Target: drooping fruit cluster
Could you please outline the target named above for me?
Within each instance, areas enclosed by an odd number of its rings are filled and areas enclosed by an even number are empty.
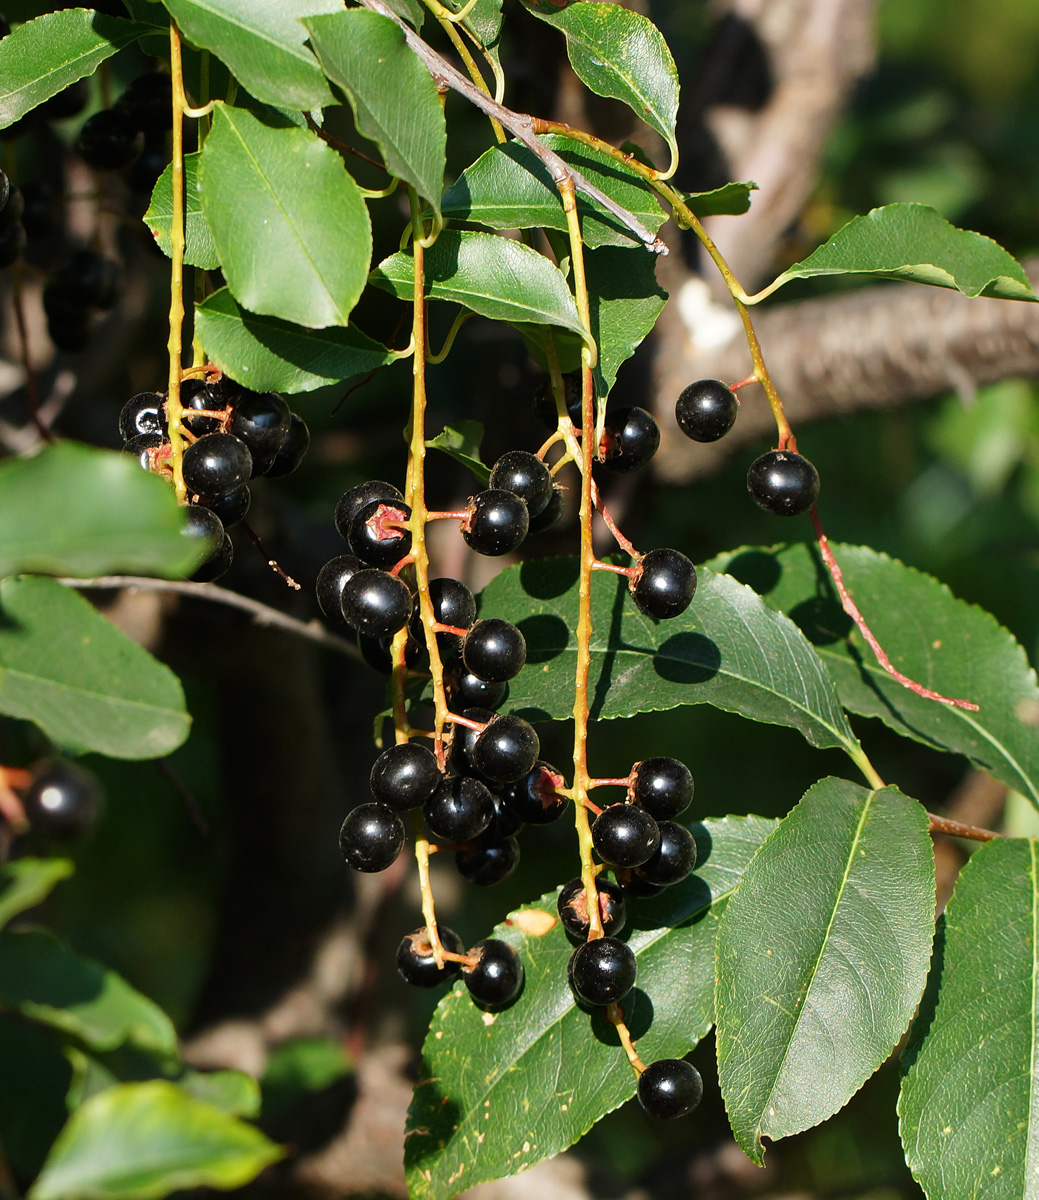
[[[222,575],[231,565],[234,550],[226,530],[246,517],[251,502],[250,481],[260,476],[279,477],[292,473],[301,463],[311,441],[307,426],[279,394],[250,392],[225,376],[208,383],[198,379],[183,380],[179,390],[184,413],[181,433],[187,443],[182,458],[183,476],[189,499],[188,518],[184,532],[188,537],[206,539],[212,551],[193,576],[196,581],[210,581]],[[142,392],[128,400],[119,414],[119,428],[126,452],[137,457],[145,469],[168,476],[171,470],[167,402],[166,393]]]

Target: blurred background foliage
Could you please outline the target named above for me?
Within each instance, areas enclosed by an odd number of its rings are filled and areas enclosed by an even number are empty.
[[[184,679],[195,723],[190,739],[166,765],[90,760],[107,790],[107,810],[92,840],[75,848],[76,876],[57,891],[43,917],[79,950],[105,961],[166,1008],[187,1037],[221,1018],[257,1016],[305,975],[316,945],[355,903],[357,884],[339,862],[335,836],[347,808],[366,797],[373,714],[383,707],[382,680],[365,666],[269,631],[246,629],[236,613],[187,603],[164,605],[154,634],[158,651]],[[894,200],[922,200],[954,222],[993,236],[1020,258],[1039,251],[1039,10],[1033,0],[885,0],[879,7],[879,59],[828,145],[815,195],[787,244],[792,262],[853,215]],[[797,431],[823,479],[821,513],[833,539],[871,545],[944,580],[956,594],[989,609],[1039,658],[1039,403],[1033,381],[1008,380],[968,397],[955,395]],[[641,1183],[656,1196],[785,1193],[881,1198],[919,1196],[901,1160],[894,1113],[898,1065],[887,1065],[835,1120],[769,1151],[770,1168],[759,1174],[720,1148],[730,1139],[712,1075],[712,1046],[694,1056],[709,1086],[699,1115],[674,1127],[648,1121],[633,1104],[603,1121],[576,1149],[603,1194]],[[311,585],[320,563],[341,550],[331,516],[337,495],[363,478],[402,479],[410,365],[389,367],[356,390],[330,389],[296,398],[314,434],[313,452],[298,475],[254,488],[254,525],[303,591],[289,593],[244,542],[226,585],[308,618],[316,614]],[[705,707],[649,715],[592,730],[591,759],[596,774],[617,775],[650,754],[674,754],[689,763],[697,783],[696,814],[784,814],[818,776],[848,771],[842,755],[814,751],[793,732],[749,723]],[[139,305],[110,319],[118,354],[91,354],[58,423],[60,433],[115,447],[117,411],[127,397],[164,379],[165,268],[142,229],[128,225],[117,235]],[[485,422],[485,461],[513,446],[535,447],[543,437],[529,406],[540,375],[511,330],[474,319],[445,363],[431,371],[431,430],[462,417]],[[766,443],[737,454],[719,474],[682,489],[642,478],[622,525],[637,546],[677,545],[697,561],[742,544],[811,536],[807,523],[777,524],[748,501],[744,472]],[[339,1015],[346,1044],[355,1052],[402,1037],[416,1047],[436,998],[404,989],[392,969],[397,940],[420,920],[414,880],[392,875],[364,945],[363,988]],[[520,871],[498,889],[464,891],[451,870],[436,871],[443,918],[471,943],[516,905],[555,887],[576,870],[575,838],[564,823],[527,834]],[[857,721],[857,730],[883,776],[932,808],[940,808],[967,771],[965,762],[896,738],[874,722]],[[61,1119],[62,1064],[42,1063],[23,1038],[18,1054],[0,1049],[0,1135],[9,1147],[30,1109],[48,1129]],[[510,12],[504,52],[515,107],[551,112],[545,63],[534,58],[524,14]],[[649,7],[674,48],[684,82],[693,78],[711,26],[704,3],[656,0]],[[378,293],[361,304],[356,321],[367,333],[404,345],[400,307]],[[451,97],[448,115],[463,127],[448,146],[456,172],[480,152],[486,131]],[[462,467],[432,458],[432,503],[447,508],[472,490]],[[26,139],[6,148],[15,179],[46,174],[46,142]],[[620,374],[617,403],[643,401],[653,349],[649,345]],[[396,249],[402,214],[387,203],[373,206],[377,258]],[[446,536],[438,572],[486,581]],[[566,763],[571,732],[561,726],[542,729],[545,758]],[[565,553],[575,544],[567,523],[530,553]],[[280,1114],[286,1106],[285,1065],[276,1061],[269,1091]],[[117,88],[147,65],[123,54],[113,66]],[[792,284],[781,298],[823,294],[823,283]],[[451,315],[435,311],[432,342],[438,345]],[[0,409],[8,418],[21,401],[15,394]],[[74,137],[78,120],[48,136]]]

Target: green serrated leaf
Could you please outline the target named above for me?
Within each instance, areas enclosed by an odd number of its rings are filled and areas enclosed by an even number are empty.
[[[994,240],[953,226],[930,207],[913,203],[897,203],[878,208],[849,222],[806,259],[785,270],[756,300],[793,279],[846,274],[859,274],[924,283],[958,290],[966,295],[1033,301],[1037,300],[1022,266]]]
[[[213,124],[202,151],[199,184],[205,216],[230,289],[237,301],[251,312],[279,317],[310,329],[346,324],[365,284],[371,256],[371,225],[360,190],[347,172],[340,156],[312,132],[295,126],[268,112],[263,120],[250,111],[221,104],[214,109]]]
[[[55,742],[70,749],[88,750],[114,757],[132,759],[161,757],[184,742],[191,724],[177,676],[98,613],[84,598],[55,580],[30,576],[3,579],[0,591],[0,712],[36,723]]]
[[[755,720],[794,727],[815,747],[837,746],[854,755],[859,749],[827,673],[810,644],[789,619],[770,611],[752,591],[728,577],[700,568],[698,590],[685,614],[657,623],[641,614],[631,602],[624,580],[605,572],[592,573],[593,630],[590,690],[592,719],[607,719],[704,702]],[[527,639],[527,665],[509,685],[508,707],[534,720],[565,719],[572,710],[578,600],[578,565],[576,557],[532,561],[504,570],[481,593],[481,607],[518,625]]]
[[[496,66],[499,64],[499,42],[503,25],[502,0],[476,0],[475,5],[461,21],[461,25],[472,33]],[[452,12],[457,13],[468,4],[468,0],[445,0],[445,6]]]
[[[655,272],[657,257],[644,248],[632,249],[603,248],[585,255],[592,331],[599,348],[598,360],[594,370],[596,395],[601,398],[608,396],[615,382],[619,368],[634,352],[653,328],[667,300],[667,294],[658,284]]]
[[[362,377],[377,368],[394,361],[394,353],[353,327],[312,330],[271,317],[251,313],[240,307],[226,287],[215,292],[195,309],[198,334],[208,355],[226,374],[254,390],[295,394]]]
[[[460,420],[451,425],[446,426],[443,431],[434,438],[426,442],[427,447],[442,451],[469,468],[482,483],[486,484],[489,480],[490,472],[480,459],[480,446],[484,432],[484,426],[478,421]]]
[[[206,553],[183,536],[184,510],[178,506],[172,489],[156,476],[147,474],[130,456],[61,441],[29,459],[9,458],[0,464],[0,575],[33,572],[84,577],[114,573],[181,576],[192,572]]]
[[[256,1129],[213,1106],[193,1098],[171,1082],[156,1080],[111,1087],[90,1098],[70,1116],[29,1194],[29,1200],[157,1200],[175,1190],[204,1186],[228,1189],[242,1186],[284,1153]]]
[[[497,229],[548,227],[565,233],[567,226],[558,190],[544,164],[523,144],[513,141],[489,149],[463,173],[443,197],[442,209],[444,217],[467,221]],[[633,172],[625,168],[608,155],[561,135],[548,135],[541,140],[600,189],[655,232],[666,218],[648,186]],[[596,202],[579,195],[577,201],[584,242],[589,248],[607,245],[629,247],[641,244],[634,235]]]
[[[143,24],[99,14],[88,8],[70,8],[45,14],[18,27],[0,42],[0,128],[5,128],[74,82],[92,74],[103,61],[152,30]]]
[[[66,859],[47,859],[29,857],[6,862],[0,869],[0,882],[5,885],[0,894],[0,930],[16,916],[42,902],[59,882],[71,876],[74,871],[74,864]]]
[[[599,3],[587,0],[556,9],[551,0],[524,0],[525,7],[542,20],[560,29],[565,34],[570,62],[581,81],[597,95],[618,99],[627,104],[638,117],[663,137],[671,149],[673,165],[678,157],[675,126],[679,97],[678,72],[667,43],[655,25],[646,17],[619,4]]]
[[[765,1157],[761,1137],[780,1139],[818,1124],[840,1109],[888,1056],[907,1027],[924,988],[932,942],[935,895],[933,852],[924,808],[894,788],[873,791],[830,777],[811,788],[755,855],[721,921],[718,934],[716,1008],[719,1082],[735,1137],[746,1154],[759,1166]]]
[[[1039,1008],[1035,989],[1039,970],[1039,866],[1036,841],[1002,839],[982,845],[965,865],[939,927],[931,978],[902,1059],[903,1077],[898,1109],[907,1164],[930,1200],[957,1200],[961,1197],[983,1197],[987,1200],[1023,1200],[1036,1194],[1036,1145],[1039,1138],[1039,1080],[1034,1069],[1039,1051]]]
[[[389,17],[364,9],[352,9],[304,21],[311,43],[328,78],[345,90],[360,133],[378,145],[389,172],[412,186],[438,212],[443,185],[446,148],[446,126],[443,108],[430,73],[408,46],[403,31]]]
[[[206,270],[214,270],[220,266],[220,260],[204,215],[197,185],[198,152],[184,155],[185,248],[184,263]],[[172,163],[165,168],[155,185],[149,207],[143,218],[160,248],[167,257],[171,256],[170,232],[172,220]]]
[[[471,233],[446,230],[425,253],[426,295],[431,299],[452,301],[493,320],[556,326],[582,334],[582,327],[573,298],[560,271],[545,257],[518,242],[484,233]],[[370,282],[408,301],[412,298],[414,271],[412,253],[404,251],[385,259],[372,273]]]
[[[843,706],[852,712],[877,718],[904,736],[967,756],[979,767],[1024,794],[1039,809],[1039,739],[1036,735],[1039,688],[1022,646],[986,612],[954,597],[944,584],[870,548],[831,543],[851,595],[895,666],[910,678],[946,696],[967,699],[979,705],[978,713],[921,698],[889,677],[845,614],[814,545],[792,545],[775,549],[744,548],[712,559],[711,567],[727,570],[756,589],[769,606],[788,613],[809,638],[836,684]]]
[[[683,198],[688,206],[696,216],[701,217],[720,215],[741,215],[748,211],[751,203],[750,191],[758,190],[758,185],[750,181],[745,182],[730,182],[710,191],[684,194]]]
[[[531,915],[557,917],[555,892],[518,911],[493,933],[519,950],[525,969],[525,989],[512,1007],[491,1017],[474,1006],[464,987],[458,986],[439,1003],[423,1048],[422,1074],[408,1115],[405,1158],[411,1200],[441,1200],[480,1182],[514,1174],[574,1143],[599,1119],[634,1095],[636,1080],[612,1030],[600,1013],[591,1015],[577,1007],[565,974],[572,947],[558,921],[544,936],[523,934]],[[693,827],[703,862],[695,874],[654,901],[628,907],[628,943],[638,957],[638,985],[625,1001],[626,1020],[645,1059],[685,1055],[708,1031],[713,1019],[714,942],[717,919],[751,857],[775,824],[757,817],[729,817]]]
[[[420,30],[425,16],[428,11],[419,0],[384,0],[387,6],[416,30]]]
[[[104,1051],[129,1043],[142,1050],[170,1058],[177,1056],[177,1036],[170,1020],[160,1008],[128,984],[119,975],[91,959],[79,956],[45,930],[0,931],[0,1005],[29,1019],[69,1035],[93,1050]]]
[[[324,107],[335,102],[317,61],[305,45],[306,35],[300,18],[337,11],[341,6],[336,0],[162,0],[175,19],[183,35],[196,46],[212,51],[230,70],[251,95],[262,102],[304,110]]]

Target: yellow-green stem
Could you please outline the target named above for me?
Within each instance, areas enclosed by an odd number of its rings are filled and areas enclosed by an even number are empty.
[[[183,261],[185,238],[184,217],[183,114],[186,103],[184,92],[181,43],[176,23],[170,19],[170,50],[172,85],[172,192],[169,336],[168,344],[169,364],[167,410],[169,439],[171,448],[170,461],[177,498],[182,503],[186,503],[187,495],[183,477],[183,460],[184,440],[182,433],[183,409],[180,398],[184,310],[183,293]]]

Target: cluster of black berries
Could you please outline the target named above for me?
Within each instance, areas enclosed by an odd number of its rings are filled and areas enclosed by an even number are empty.
[[[87,347],[91,335],[91,318],[94,311],[111,309],[118,300],[120,288],[120,268],[115,261],[89,250],[80,250],[72,254],[59,268],[43,289],[43,302],[49,336],[58,349],[69,352],[79,352]]]
[[[159,71],[138,77],[130,84],[112,108],[100,110],[83,124],[75,144],[79,153],[92,168],[103,170],[114,170],[133,167],[127,177],[134,190],[144,190],[151,187],[169,160],[167,137],[172,121],[172,83],[169,76]]]
[[[750,467],[747,478],[747,486],[752,497],[761,508],[775,515],[786,516],[800,515],[810,510],[818,498],[820,483],[818,473],[810,461],[794,451],[776,449],[759,456]],[[694,441],[705,443],[716,441],[729,432],[735,421],[738,409],[738,402],[733,390],[718,380],[704,379],[693,383],[683,390],[676,404],[676,419],[683,433]]]
[[[572,940],[578,943],[568,963],[568,980],[577,1001],[592,1007],[620,1003],[636,983],[637,967],[634,953],[618,936],[626,921],[626,897],[648,897],[686,878],[696,865],[696,845],[692,833],[674,820],[692,802],[693,780],[686,766],[674,758],[654,757],[635,764],[628,781],[628,795],[625,802],[604,808],[592,824],[592,843],[599,858],[613,871],[616,883],[601,877],[596,883],[603,936],[588,941],[589,924],[588,897],[581,878],[572,879],[560,892],[557,903],[560,919]],[[668,1059],[651,1064],[639,1077],[638,1098],[648,1114],[666,1119],[685,1115],[699,1103],[703,1084],[694,1066],[682,1060]]]
[[[234,550],[226,529],[243,520],[251,504],[249,481],[259,476],[278,477],[288,475],[300,465],[311,441],[307,426],[279,394],[250,392],[225,376],[209,384],[195,378],[181,382],[180,397],[185,413],[182,424],[187,444],[182,461],[184,481],[189,495],[188,521],[185,531],[189,537],[205,539],[214,549],[192,578],[204,582],[219,578],[231,565]],[[126,452],[136,456],[145,469],[161,474],[169,473],[170,449],[165,393],[147,392],[133,396],[120,411],[119,428]]]

